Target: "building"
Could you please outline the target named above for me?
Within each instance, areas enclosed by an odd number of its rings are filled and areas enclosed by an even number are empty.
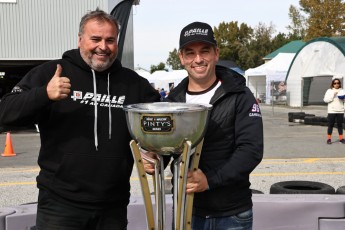
[[[35,0],[0,0],[0,98],[6,93],[10,92],[13,87],[30,69],[47,61],[60,58],[64,51],[77,47],[77,42],[80,18],[88,11],[98,8],[110,13],[114,7],[122,1],[118,0]],[[130,13],[126,34],[126,39],[123,47],[122,64],[127,67],[134,69],[133,36],[133,15]],[[131,0],[135,5],[139,4],[139,0]]]

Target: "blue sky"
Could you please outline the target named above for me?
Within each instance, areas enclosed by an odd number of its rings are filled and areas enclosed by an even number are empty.
[[[240,1],[230,0],[216,0],[212,1],[208,0],[140,0],[140,4],[133,7],[134,43],[134,63],[135,67],[139,66],[149,70],[151,65],[157,65],[161,62],[165,63],[169,55],[169,52],[178,47],[179,35],[182,28],[186,25],[194,21],[201,21],[210,24],[212,27],[217,26],[222,22],[238,21],[238,24],[245,23],[253,28],[261,22],[268,26],[271,22],[275,27],[277,32],[287,32],[286,28],[290,23],[288,12],[290,5],[299,6],[299,0],[244,0]]]

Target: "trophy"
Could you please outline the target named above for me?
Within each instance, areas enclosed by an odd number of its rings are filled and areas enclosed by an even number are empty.
[[[174,187],[173,204],[174,208],[173,217],[175,230],[186,230],[191,229],[192,210],[194,194],[186,194],[186,183],[188,170],[197,170],[201,153],[204,135],[206,130],[209,114],[212,106],[208,104],[198,104],[167,102],[158,102],[154,103],[147,103],[135,104],[124,106],[129,131],[133,139],[130,143],[131,150],[134,158],[134,162],[137,168],[145,207],[147,226],[149,230],[163,230],[165,225],[166,206],[165,197],[164,168],[163,156],[177,155],[172,163],[174,168]],[[142,159],[143,158],[155,165],[155,172],[153,179],[155,199],[155,215],[154,217],[153,209],[148,182]],[[148,158],[145,154],[147,151],[157,153],[157,159]]]

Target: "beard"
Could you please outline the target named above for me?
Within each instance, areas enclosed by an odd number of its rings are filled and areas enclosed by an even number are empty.
[[[97,52],[93,51],[86,51],[80,50],[81,55],[83,59],[90,67],[96,71],[101,72],[106,70],[111,67],[115,60],[117,55],[113,55],[109,52],[103,52],[104,56],[105,54],[107,58],[103,60],[100,60],[95,57],[97,54]]]

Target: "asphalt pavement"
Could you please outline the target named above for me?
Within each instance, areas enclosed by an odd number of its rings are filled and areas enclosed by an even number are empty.
[[[261,104],[261,110],[263,115],[265,144],[264,155],[264,159],[258,167],[252,172],[251,177],[252,188],[268,194],[271,185],[279,181],[298,180],[316,181],[325,183],[337,188],[345,185],[345,145],[336,141],[338,137],[336,128],[333,132],[335,134],[333,139],[334,143],[331,145],[326,145],[326,131],[327,127],[323,126],[305,125],[304,123],[288,122],[288,112],[303,112],[320,116],[327,116],[327,106],[309,106],[301,108],[291,108],[281,105],[270,106]],[[36,202],[38,193],[35,180],[39,170],[37,163],[38,152],[40,144],[39,135],[35,130],[25,130],[27,131],[13,132],[10,133],[13,147],[16,156],[12,157],[6,157],[0,156],[0,208],[5,207],[11,207],[26,203]],[[131,179],[133,196],[141,196],[141,192],[137,173],[134,167]],[[0,151],[3,152],[6,139],[6,133],[0,133]],[[168,178],[171,175],[167,172],[165,172]]]

